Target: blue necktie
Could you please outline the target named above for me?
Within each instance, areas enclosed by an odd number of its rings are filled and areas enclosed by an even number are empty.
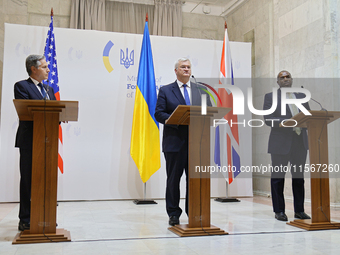
[[[186,105],[190,105],[190,100],[188,92],[186,88],[187,86],[187,84],[183,84],[184,90],[184,94]]]
[[[40,83],[37,85],[40,87],[41,91],[41,93],[44,99],[47,99],[47,96],[44,87],[43,89],[43,85]]]

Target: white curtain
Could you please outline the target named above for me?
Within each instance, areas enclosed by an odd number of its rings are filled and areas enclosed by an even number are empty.
[[[152,34],[152,30],[154,21],[154,5],[138,4],[133,3],[108,1],[106,3],[106,30],[108,31],[129,33],[142,34],[144,31],[144,27],[146,18],[146,14],[148,14],[148,25],[150,34]]]
[[[182,37],[182,1],[174,0],[155,0],[155,11],[153,33],[155,35],[171,36],[175,36]]]
[[[106,31],[105,24],[105,0],[72,0],[71,7],[70,28],[99,30]]]

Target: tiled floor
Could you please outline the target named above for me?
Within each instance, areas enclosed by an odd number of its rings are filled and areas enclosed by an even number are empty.
[[[211,200],[211,223],[229,232],[229,235],[222,236],[192,237],[180,238],[168,230],[167,219],[164,200],[157,200],[158,205],[136,205],[129,201],[62,202],[58,205],[58,223],[60,228],[65,228],[71,232],[72,242],[64,243],[42,244],[12,245],[12,241],[17,232],[18,218],[18,203],[0,204],[0,255],[65,255],[74,255],[139,254],[238,254],[339,254],[340,246],[340,230],[314,231],[305,231],[285,224],[274,219],[270,199],[262,197],[242,198],[240,203],[219,203]],[[332,209],[331,213],[333,221],[340,221],[340,209]],[[293,214],[291,202],[287,201],[287,216],[293,220]],[[187,223],[187,216],[182,214],[181,223]],[[306,212],[310,212],[310,205],[306,202]],[[183,209],[184,203],[183,199],[181,203]]]

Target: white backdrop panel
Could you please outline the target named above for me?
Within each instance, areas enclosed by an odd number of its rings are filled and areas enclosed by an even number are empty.
[[[58,200],[128,199],[143,197],[143,185],[136,167],[129,153],[135,89],[142,38],[142,35],[55,28],[59,80],[61,100],[79,100],[79,121],[63,124],[64,146],[64,175],[59,174]],[[13,103],[13,86],[16,81],[26,79],[25,58],[30,54],[42,54],[48,27],[5,24],[5,43],[0,131],[0,202],[18,201],[19,185],[19,152],[14,146],[15,135],[18,123],[18,119]],[[174,62],[180,57],[189,57],[192,61],[193,74],[197,77],[218,77],[222,45],[221,41],[155,36],[151,36],[151,40],[157,86],[173,82],[176,78],[174,71]],[[235,69],[235,77],[251,77],[250,54],[250,43],[232,43],[231,48],[234,63],[239,63]],[[147,183],[147,196],[153,198],[164,198],[165,190],[165,164],[163,154],[161,169],[153,175]],[[212,196],[225,196],[225,183],[223,179],[212,179]],[[108,72],[103,63],[104,47],[111,41],[113,45],[109,52],[109,59],[114,71]],[[134,50],[134,62],[128,68],[121,64],[120,58],[122,53],[130,55]],[[244,179],[248,188],[238,191],[237,196],[252,196],[251,179]],[[245,151],[243,156],[251,163],[251,147],[248,143],[249,150]],[[247,130],[247,140],[251,142],[251,132]]]

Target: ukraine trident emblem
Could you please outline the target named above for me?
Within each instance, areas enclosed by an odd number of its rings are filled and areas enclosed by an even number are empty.
[[[120,64],[125,66],[126,70],[127,69],[131,66],[129,65],[134,65],[134,51],[133,49],[130,53],[130,59],[128,53],[128,48],[126,48],[126,54],[124,54],[124,52],[121,48],[120,53]]]

